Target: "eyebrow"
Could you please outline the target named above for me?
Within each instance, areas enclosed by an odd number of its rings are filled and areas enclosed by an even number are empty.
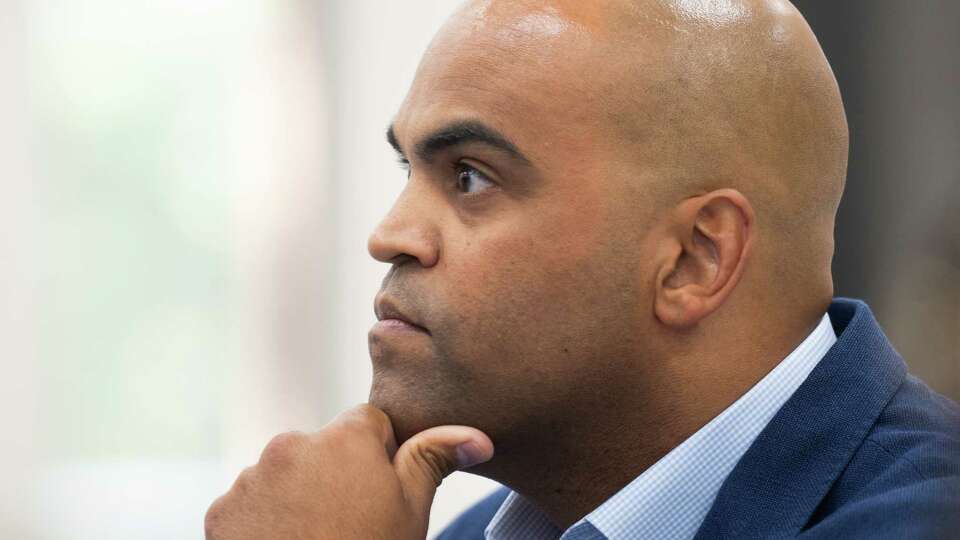
[[[525,165],[531,164],[528,158],[505,136],[496,130],[478,121],[459,121],[447,125],[435,131],[418,142],[413,149],[419,160],[429,163],[437,153],[452,147],[469,143],[480,143],[502,151]],[[406,156],[397,138],[393,124],[388,128],[386,136],[388,142],[402,158]]]

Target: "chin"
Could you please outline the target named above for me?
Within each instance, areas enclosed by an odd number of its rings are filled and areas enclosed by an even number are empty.
[[[423,430],[441,425],[464,424],[471,412],[467,396],[473,393],[470,380],[455,365],[433,351],[424,349],[423,344],[414,339],[406,340],[371,339],[370,354],[373,370],[373,377],[369,395],[369,403],[381,409],[390,417],[398,444]]]
[[[436,404],[425,385],[408,386],[403,384],[394,377],[388,375],[375,373],[369,397],[369,403],[384,411],[390,418],[398,445],[402,443],[420,431],[433,427],[447,424],[441,412],[449,413],[448,407]]]

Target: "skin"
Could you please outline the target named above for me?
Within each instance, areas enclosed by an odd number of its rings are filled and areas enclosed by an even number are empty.
[[[587,514],[745,393],[808,335],[830,303],[834,218],[846,175],[847,130],[836,81],[803,17],[787,1],[483,0],[468,3],[447,22],[425,54],[412,87],[392,124],[392,141],[410,165],[406,188],[368,242],[372,256],[391,265],[375,304],[380,321],[369,333],[374,376],[369,403],[313,434],[287,434],[271,442],[259,464],[247,470],[207,514],[207,538],[423,538],[435,485],[457,467],[497,480],[531,500],[563,529]],[[498,134],[510,147],[479,141],[477,134]]]
[[[441,426],[424,431],[398,447],[389,418],[377,408],[365,403],[342,413],[320,431],[310,434],[291,432],[276,436],[265,448],[258,463],[244,470],[227,493],[213,502],[205,517],[205,532],[207,540],[262,540],[268,538],[291,540],[320,540],[423,539],[426,535],[430,508],[436,487],[451,471],[490,459],[493,450],[490,440],[476,429],[460,426]]]
[[[483,1],[469,3],[446,24],[425,54],[412,87],[393,123],[394,135],[411,167],[407,187],[368,243],[372,256],[393,266],[380,291],[432,333],[428,335],[370,334],[374,376],[370,402],[388,413],[401,440],[431,426],[455,423],[478,427],[495,441],[497,457],[472,471],[500,481],[532,500],[563,528],[575,522],[733,402],[803,340],[830,304],[833,221],[846,168],[846,126],[836,83],[816,41],[802,17],[787,2],[704,2],[701,10],[682,9],[678,2]],[[507,136],[531,163],[522,165],[480,143],[451,147],[427,163],[411,150],[433,131],[460,120],[479,120]],[[494,185],[467,195],[457,189],[459,163],[479,168]]]

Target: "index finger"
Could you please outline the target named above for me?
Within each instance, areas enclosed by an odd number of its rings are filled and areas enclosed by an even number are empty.
[[[372,435],[383,444],[388,456],[392,459],[398,447],[390,418],[384,411],[368,403],[364,403],[346,410],[337,415],[327,426],[335,427]]]

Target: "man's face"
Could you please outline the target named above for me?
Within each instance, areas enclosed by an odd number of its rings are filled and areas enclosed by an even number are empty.
[[[409,164],[409,179],[397,203],[371,237],[369,247],[374,258],[393,264],[377,297],[383,312],[393,309],[427,330],[422,332],[380,324],[369,333],[374,374],[370,401],[390,414],[401,441],[422,429],[443,424],[467,424],[486,431],[499,447],[547,428],[588,402],[595,407],[598,388],[617,384],[617,375],[643,346],[645,304],[644,225],[652,216],[611,147],[607,116],[597,109],[604,102],[590,74],[585,72],[588,34],[548,12],[511,18],[506,13],[495,26],[469,12],[444,28],[424,58],[411,89],[392,126],[395,142]]]

